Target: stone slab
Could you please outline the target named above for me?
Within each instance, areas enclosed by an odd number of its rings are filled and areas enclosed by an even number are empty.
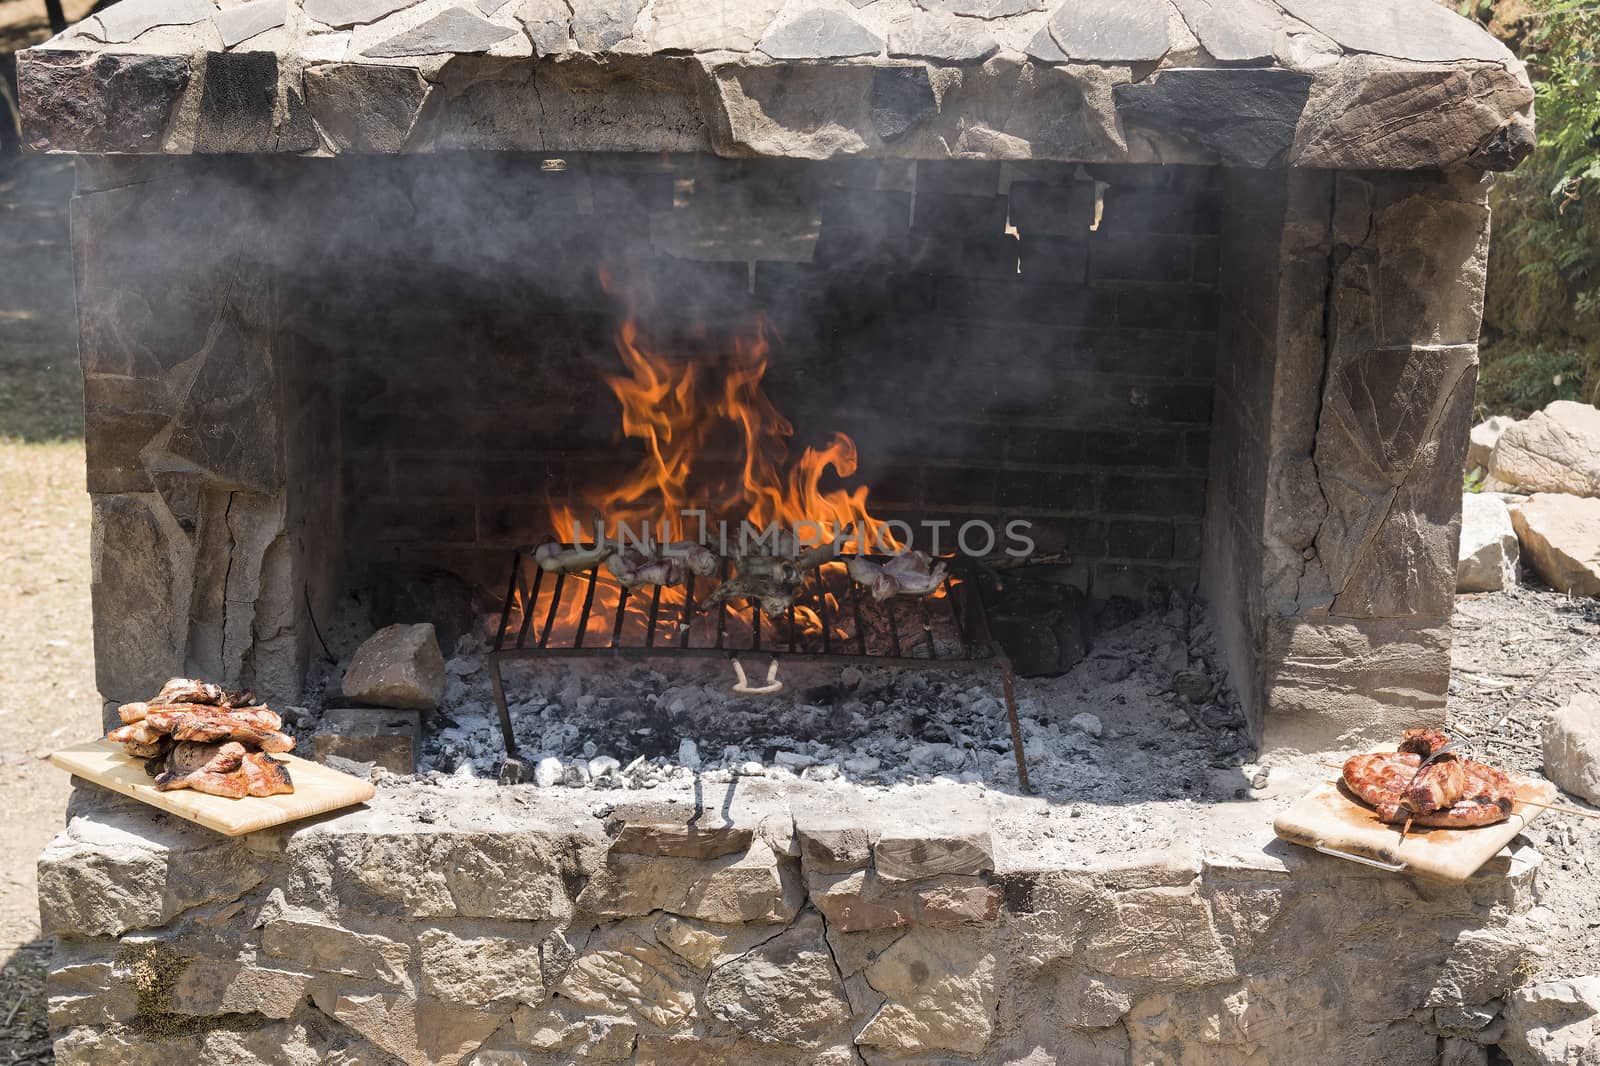
[[[1172,132],[1216,152],[1222,163],[1263,168],[1282,164],[1293,145],[1300,117],[1308,99],[1312,77],[1287,70],[1233,69],[1166,71],[1147,81],[1115,86],[1113,93],[1119,114],[1127,121]]]
[[[1585,596],[1600,596],[1600,498],[1586,498],[1568,495],[1541,493],[1532,496],[1511,514],[1525,560],[1539,578],[1559,591]]]
[[[495,44],[515,34],[514,29],[492,23],[466,7],[452,7],[416,27],[364,49],[363,55],[378,58],[412,57],[454,53],[468,53],[485,52]]]
[[[1350,50],[1421,62],[1433,62],[1472,59],[1494,62],[1514,61],[1508,50],[1474,22],[1456,17],[1447,7],[1425,0],[1280,0],[1283,9]]]
[[[1064,0],[1051,16],[1048,26],[1051,36],[1064,54],[1074,62],[1153,62],[1161,59],[1170,47],[1166,6],[1163,0]]]
[[[775,59],[802,60],[840,58],[877,54],[884,48],[884,42],[864,26],[841,12],[823,8],[813,8],[801,11],[775,24],[761,38],[758,49]]]
[[[213,18],[225,46],[232,47],[267,31],[284,25],[287,15],[287,0],[248,0],[244,3],[217,11]]]
[[[414,4],[418,0],[306,0],[301,9],[309,18],[336,28],[345,28],[369,24]]]

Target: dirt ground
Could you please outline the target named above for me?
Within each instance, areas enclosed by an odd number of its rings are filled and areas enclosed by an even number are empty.
[[[90,654],[89,567],[89,499],[85,492],[80,383],[77,370],[66,205],[72,182],[70,165],[50,159],[0,159],[0,813],[0,1063],[50,1061],[41,988],[45,947],[39,939],[33,860],[61,824],[70,779],[43,759],[63,743],[94,734],[100,721]]]

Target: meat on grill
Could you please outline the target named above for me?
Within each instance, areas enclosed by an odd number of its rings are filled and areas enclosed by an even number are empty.
[[[881,564],[861,556],[851,557],[847,564],[850,575],[856,582],[869,588],[873,599],[880,602],[897,595],[923,596],[935,591],[946,581],[947,565],[944,561],[933,562],[926,554],[919,551],[908,551],[895,556]]]
[[[186,789],[229,798],[293,793],[293,788],[287,765],[260,752],[250,752],[238,741],[217,744],[183,742],[178,744],[168,756],[168,769],[156,778],[156,786],[163,791]]]

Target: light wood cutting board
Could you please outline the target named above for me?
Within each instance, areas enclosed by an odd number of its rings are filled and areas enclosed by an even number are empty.
[[[1352,797],[1337,780],[1338,770],[1329,770],[1334,779],[1323,782],[1275,820],[1274,829],[1279,838],[1325,852],[1340,852],[1422,877],[1451,882],[1464,882],[1546,809],[1519,802],[1506,820],[1492,825],[1460,829],[1413,827],[1402,845],[1399,841],[1399,827],[1381,822],[1373,810]],[[1520,800],[1556,802],[1556,788],[1547,781],[1510,775]]]
[[[103,738],[60,750],[50,757],[53,764],[79,777],[229,836],[235,836],[364,802],[376,792],[371,783],[291,755],[273,756],[287,762],[295,791],[291,794],[234,799],[198,793],[192,790],[159,791],[144,770],[143,760],[128,756],[120,745]]]

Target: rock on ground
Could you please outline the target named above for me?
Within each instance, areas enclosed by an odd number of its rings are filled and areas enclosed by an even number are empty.
[[[1508,506],[1496,495],[1465,493],[1463,497],[1463,513],[1456,585],[1456,592],[1480,592],[1500,590],[1516,582],[1519,547]]]
[[[1513,512],[1512,519],[1522,549],[1530,565],[1540,578],[1556,590],[1584,596],[1600,596],[1600,500],[1563,494],[1541,493],[1533,496]]]
[[[1546,725],[1543,744],[1543,755],[1546,776],[1564,790],[1600,805],[1600,697],[1581,692],[1575,694],[1561,710],[1552,715]]]
[[[1520,988],[1507,997],[1504,1010],[1506,1033],[1499,1046],[1515,1066],[1587,1066],[1600,1061],[1600,976],[1586,976],[1572,979],[1543,982]]]
[[[380,706],[427,710],[437,708],[444,694],[444,661],[431,623],[413,625],[397,624],[381,629],[357,649],[345,673],[342,688],[345,697]]]
[[[1487,469],[1495,446],[1505,429],[1514,424],[1516,420],[1508,416],[1497,415],[1489,418],[1475,426],[1471,430],[1468,450],[1464,468],[1468,472],[1481,468]]]
[[[1557,400],[1527,419],[1506,427],[1496,442],[1489,461],[1487,487],[1534,493],[1564,493],[1588,497],[1600,496],[1600,411],[1591,405]]]

